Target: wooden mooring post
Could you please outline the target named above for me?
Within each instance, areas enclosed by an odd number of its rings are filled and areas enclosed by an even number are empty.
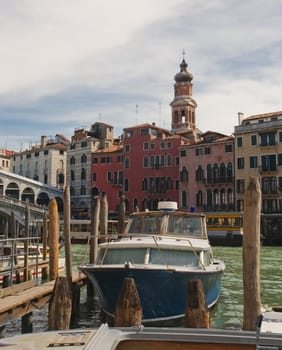
[[[207,305],[206,304],[202,283],[203,282],[199,279],[189,281],[188,286],[188,290],[187,305],[185,313],[185,327],[190,328],[209,328],[210,324],[210,317]]]
[[[244,297],[244,311],[243,330],[256,331],[257,319],[261,312],[260,280],[260,225],[261,203],[261,193],[259,181],[257,177],[251,177],[245,194],[243,221],[243,229],[244,233],[243,238],[243,275]]]
[[[141,326],[142,322],[142,308],[140,298],[133,278],[125,278],[118,297],[115,313],[114,326],[118,327]]]
[[[49,220],[48,239],[49,247],[50,251],[49,256],[49,270],[50,280],[55,280],[58,275],[58,264],[59,242],[59,221],[58,208],[57,203],[55,198],[51,199],[48,205]]]

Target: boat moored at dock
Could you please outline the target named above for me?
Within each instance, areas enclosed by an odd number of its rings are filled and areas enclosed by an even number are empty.
[[[94,264],[79,265],[79,269],[87,275],[97,290],[100,297],[102,309],[110,318],[114,318],[115,309],[119,293],[125,278],[133,278],[140,298],[143,315],[142,323],[147,324],[155,323],[159,324],[176,321],[184,317],[188,290],[188,283],[192,280],[201,280],[207,306],[212,307],[217,301],[220,295],[222,274],[225,268],[224,262],[213,258],[212,250],[207,237],[206,220],[204,214],[183,212],[172,210],[171,203],[166,207],[165,202],[161,202],[161,210],[140,212],[131,214],[124,233],[115,239],[99,244],[98,258]]]

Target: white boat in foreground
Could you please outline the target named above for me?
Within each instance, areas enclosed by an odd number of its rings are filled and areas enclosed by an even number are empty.
[[[266,312],[261,323],[260,322],[257,331],[228,330],[212,329],[170,328],[133,327],[127,328],[109,328],[107,324],[102,324],[98,329],[79,329],[63,331],[62,330],[56,331],[21,335],[0,339],[0,346],[8,350],[20,350],[60,348],[72,350],[88,350],[92,349],[99,350],[165,350],[171,349],[192,350],[222,349],[235,350],[252,350],[256,349],[265,350],[276,350],[282,348],[282,318],[281,313],[273,312]]]

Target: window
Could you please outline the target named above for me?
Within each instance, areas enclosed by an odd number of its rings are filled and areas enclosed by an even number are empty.
[[[251,145],[253,146],[257,145],[257,135],[251,135]]]
[[[130,165],[129,158],[126,158],[125,161],[125,168],[128,169]]]
[[[93,173],[92,176],[93,183],[94,182],[98,181],[97,180],[97,173]]]
[[[262,171],[275,171],[276,169],[276,155],[265,155],[261,157],[262,163]]]
[[[107,181],[110,182],[112,181],[112,173],[111,172],[107,172]]]
[[[278,154],[278,166],[281,166],[282,164],[282,154]]]
[[[148,157],[144,157],[143,162],[143,167],[146,168],[148,167],[148,162],[149,164],[148,159]]]
[[[149,149],[149,145],[147,141],[146,143],[143,144],[143,148],[144,150],[148,150]]]
[[[275,145],[275,133],[273,132],[269,133],[265,133],[260,135],[261,139],[261,146],[263,147]]]
[[[186,168],[187,167],[183,167],[180,173],[180,181],[183,182],[187,183],[188,181],[188,172]]]
[[[242,137],[237,137],[237,147],[242,147],[243,145],[243,141]]]
[[[160,145],[160,148],[163,149],[165,148],[165,143],[162,142]]]
[[[96,156],[94,159],[93,157],[92,163],[94,164],[98,164],[98,159]]]
[[[211,151],[210,147],[205,147],[205,153],[206,155],[211,154]]]
[[[149,129],[147,128],[142,128],[141,131],[141,136],[144,136],[149,135]]]
[[[279,142],[282,142],[282,131],[280,131],[279,134]]]
[[[76,148],[76,144],[74,143],[73,143],[70,145],[70,149],[75,149]]]
[[[75,164],[75,158],[73,155],[70,159],[70,164],[73,165]]]
[[[71,180],[74,181],[75,179],[75,174],[73,170],[72,169],[70,175],[71,173]]]
[[[81,144],[82,149],[83,147],[87,147],[87,141],[82,141]]]
[[[242,157],[238,158],[237,159],[237,168],[240,169],[244,169],[244,158]]]
[[[81,180],[85,180],[86,178],[86,172],[84,168],[82,168],[81,173]]]
[[[130,150],[130,146],[131,145],[127,144],[125,146],[125,152],[129,152]]]
[[[124,191],[127,192],[129,191],[129,186],[128,179],[125,179],[124,184]]]
[[[225,152],[227,153],[231,153],[233,150],[232,144],[226,144],[225,147]]]
[[[201,165],[199,165],[196,171],[196,181],[202,181],[203,179],[203,174],[204,176],[203,171],[203,170]]]
[[[200,156],[204,153],[203,152],[202,148],[196,148],[195,151],[196,156]]]
[[[257,168],[258,166],[257,160],[257,156],[251,156],[250,159],[250,168]]]
[[[243,179],[239,179],[236,181],[237,193],[241,193],[241,194],[245,192],[244,189],[244,184],[245,184]]]
[[[180,157],[185,157],[186,155],[186,150],[185,149],[181,149],[180,152]]]
[[[153,143],[152,142],[150,146],[151,150],[154,150],[155,148],[155,144]]]
[[[167,155],[167,164],[168,166],[172,166],[173,164],[173,160],[172,155],[168,154],[170,155]]]
[[[87,157],[84,153],[81,157],[81,163],[86,163],[87,161]]]
[[[172,148],[172,143],[170,141],[167,146],[169,147],[167,148]]]

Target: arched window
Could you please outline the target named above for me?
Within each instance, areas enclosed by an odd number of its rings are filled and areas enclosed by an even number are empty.
[[[75,179],[75,174],[74,170],[71,170],[70,175],[71,173],[71,180],[74,181]]]
[[[75,158],[73,155],[70,159],[70,164],[73,165],[75,164]]]
[[[81,180],[86,180],[86,171],[83,167],[81,170]]]
[[[196,196],[196,203],[197,207],[201,207],[203,204],[203,196],[202,191],[198,191],[198,192]]]
[[[196,181],[202,181],[203,179],[203,170],[201,165],[199,165],[196,171]]]
[[[213,178],[215,183],[216,183],[220,182],[219,175],[219,169],[218,164],[214,164],[213,169]]]
[[[230,161],[227,165],[227,178],[228,182],[232,182],[233,180],[233,167],[231,162]]]
[[[144,178],[142,184],[142,189],[143,191],[147,191],[148,189],[148,182],[147,178]]]
[[[84,153],[81,157],[81,163],[86,163],[87,161],[87,157]]]
[[[167,166],[172,166],[173,164],[173,160],[172,155],[168,154],[170,155],[167,155]]]
[[[213,181],[213,176],[212,167],[209,163],[207,166],[207,183],[211,184]]]
[[[188,172],[186,168],[187,167],[183,167],[180,173],[180,181],[183,182],[187,183],[188,181]]]
[[[221,163],[220,166],[220,182],[226,182],[226,167],[224,163]]]
[[[173,182],[171,178],[172,177],[168,177],[166,181],[166,189],[169,190],[173,190]]]
[[[81,186],[80,193],[80,195],[86,195],[86,190],[85,186]]]

